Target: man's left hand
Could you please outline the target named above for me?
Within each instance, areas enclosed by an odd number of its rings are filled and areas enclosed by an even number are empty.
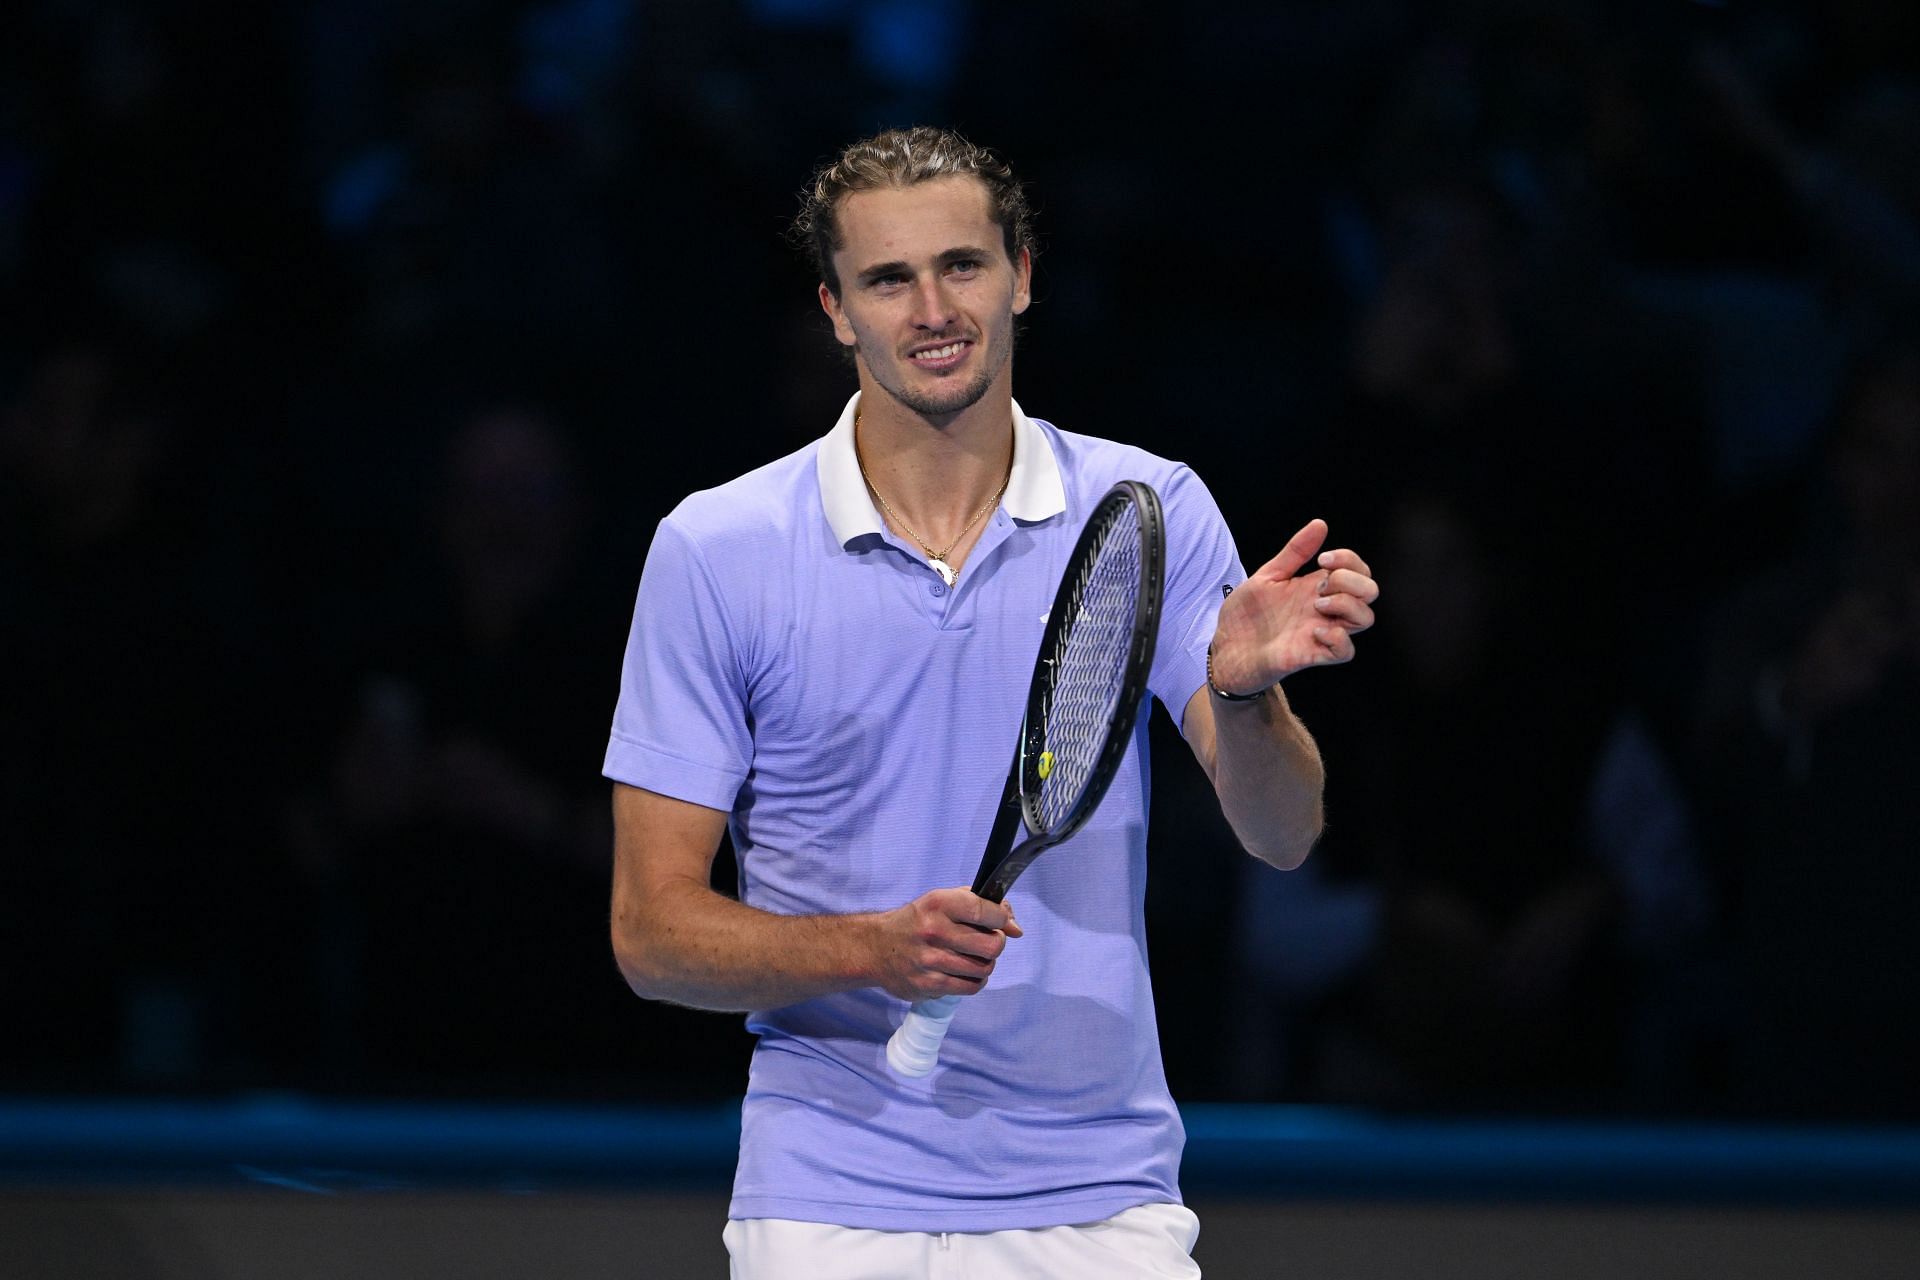
[[[1352,549],[1321,550],[1329,531],[1324,520],[1313,519],[1289,540],[1284,549],[1235,589],[1222,606],[1213,642],[1212,677],[1215,688],[1230,693],[1255,692],[1307,667],[1344,663],[1354,656],[1353,637],[1373,625],[1378,588],[1366,563]],[[1317,566],[1311,573],[1301,573],[1310,563]]]

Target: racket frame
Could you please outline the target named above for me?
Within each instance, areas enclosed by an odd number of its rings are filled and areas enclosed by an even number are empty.
[[[1105,494],[1088,519],[1068,559],[1041,640],[1010,771],[972,890],[979,896],[998,903],[1036,857],[1075,834],[1099,805],[1131,743],[1156,648],[1164,590],[1165,535],[1163,514],[1156,492],[1142,481],[1121,481]],[[1094,767],[1085,786],[1065,816],[1051,828],[1044,827],[1040,814],[1040,759],[1046,743],[1045,722],[1051,688],[1048,657],[1062,648],[1079,616],[1072,607],[1078,579],[1092,548],[1129,503],[1136,511],[1142,581],[1137,597],[1124,678]],[[1016,847],[1014,842],[1022,825],[1031,835]]]

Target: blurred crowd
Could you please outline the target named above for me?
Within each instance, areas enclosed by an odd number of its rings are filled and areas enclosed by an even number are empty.
[[[1311,515],[1367,555],[1385,591],[1356,663],[1289,683],[1329,762],[1328,832],[1305,869],[1280,875],[1238,855],[1170,722],[1159,717],[1150,924],[1168,1069],[1178,1095],[1415,1107],[1920,1119],[1920,941],[1905,919],[1920,889],[1920,8],[1895,0],[1753,3],[1688,0],[1225,0],[1195,8],[1047,0],[435,0],[431,3],[21,0],[0,17],[0,947],[7,979],[0,1089],[308,1089],[683,1099],[737,1093],[748,1043],[737,1019],[639,1003],[624,990],[605,940],[610,827],[600,765],[635,584],[654,522],[677,500],[823,434],[852,385],[781,229],[814,162],[885,124],[943,122],[1002,150],[1032,186],[1043,240],[1016,388],[1029,413],[1191,462],[1257,564]]]

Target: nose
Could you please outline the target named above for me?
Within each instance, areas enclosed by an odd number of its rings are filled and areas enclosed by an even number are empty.
[[[916,293],[914,322],[917,326],[937,331],[946,328],[958,315],[942,276],[935,272],[921,284]]]

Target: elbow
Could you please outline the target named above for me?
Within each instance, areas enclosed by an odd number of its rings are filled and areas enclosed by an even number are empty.
[[[703,887],[675,875],[653,875],[617,877],[610,909],[610,941],[616,967],[633,994],[645,999],[677,1002],[683,999],[684,955],[687,939],[686,919]]]
[[[611,932],[613,957],[617,968],[623,979],[632,991],[643,998],[650,998],[651,978],[646,962],[645,948],[632,938],[630,931],[623,929],[620,922],[616,917]]]
[[[1317,840],[1317,836],[1303,838],[1300,842],[1263,859],[1278,870],[1289,871],[1294,870],[1306,862]]]
[[[1305,863],[1316,841],[1316,837],[1307,837],[1299,841],[1268,848],[1248,848],[1252,855],[1278,870],[1289,871],[1296,869]]]
[[[1256,841],[1243,838],[1243,845],[1251,855],[1279,870],[1288,871],[1296,869],[1305,862],[1323,834],[1325,826],[1323,810],[1316,804],[1311,814],[1297,826],[1282,834],[1270,834],[1264,839]]]
[[[667,988],[667,973],[661,950],[644,924],[616,910],[611,924],[611,939],[614,962],[623,979],[634,994],[644,999],[655,1000],[670,998]]]

